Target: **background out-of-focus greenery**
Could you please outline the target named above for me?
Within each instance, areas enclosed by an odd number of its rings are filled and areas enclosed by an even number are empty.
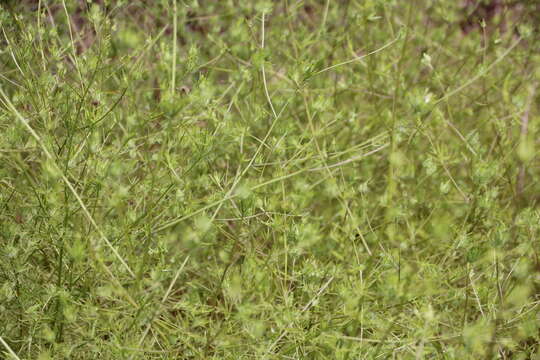
[[[0,352],[8,359],[539,359],[540,293],[540,164],[538,154],[540,123],[540,4],[536,1],[336,0],[216,1],[147,1],[3,0],[0,11]]]

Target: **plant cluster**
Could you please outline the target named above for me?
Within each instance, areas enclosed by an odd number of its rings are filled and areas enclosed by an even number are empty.
[[[474,12],[453,1],[418,0],[144,1],[40,1],[2,2],[0,29],[0,348],[8,359],[416,359],[529,359],[539,355],[540,248],[539,163],[537,152],[539,128],[540,35],[532,1],[518,8],[501,1],[500,10],[464,32],[460,24]],[[505,26],[494,26],[504,17]]]

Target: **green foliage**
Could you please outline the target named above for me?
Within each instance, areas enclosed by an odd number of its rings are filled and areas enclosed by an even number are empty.
[[[458,25],[466,14],[456,1],[177,1],[109,1],[102,2],[42,1],[5,2],[0,13],[0,277],[0,351],[24,359],[296,359],[417,358],[458,359],[533,358],[539,355],[538,299],[540,295],[538,139],[540,62],[538,21],[533,1],[507,8],[503,27],[500,13],[464,34]]]

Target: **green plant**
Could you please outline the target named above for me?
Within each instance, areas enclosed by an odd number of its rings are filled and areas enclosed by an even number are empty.
[[[459,26],[463,12],[455,2],[419,1],[178,1],[97,1],[77,2],[41,0],[26,9],[22,4],[6,3],[0,16],[2,50],[0,54],[0,331],[1,347],[11,358],[130,359],[260,358],[343,359],[368,358],[531,358],[538,353],[538,229],[538,124],[539,39],[534,16],[519,16],[518,32],[479,28],[464,35]]]

